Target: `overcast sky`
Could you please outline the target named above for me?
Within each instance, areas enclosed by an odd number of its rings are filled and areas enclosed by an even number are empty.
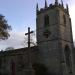
[[[44,0],[0,0],[0,14],[3,14],[7,20],[8,22],[12,27],[12,31],[10,33],[11,35],[9,39],[5,41],[0,41],[0,50],[4,49],[3,50],[8,47],[13,47],[15,48],[24,47],[23,40],[24,42],[24,36],[25,38],[24,34],[27,32],[27,28],[30,27],[32,28],[30,29],[35,31],[36,29],[36,4],[38,1],[39,7],[39,8],[44,7]],[[69,7],[70,14],[72,21],[73,34],[73,38],[75,41],[75,24],[74,26],[75,22],[74,24],[75,16],[75,0],[63,0],[64,4],[68,3]],[[54,3],[55,0],[47,0],[49,6],[50,3]],[[61,0],[59,0],[60,3]]]

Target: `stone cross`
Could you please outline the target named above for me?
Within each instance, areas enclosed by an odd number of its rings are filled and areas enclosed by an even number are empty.
[[[30,48],[30,34],[34,32],[32,31],[30,31],[30,27],[28,27],[28,33],[25,33],[25,35],[28,35],[28,48]]]
[[[28,27],[28,33],[25,33],[25,35],[28,35],[28,54],[29,64],[29,68],[28,72],[29,74],[27,75],[34,75],[34,71],[32,69],[32,64],[31,59],[31,55],[30,42],[30,34],[34,32],[32,31],[30,31],[30,27]]]

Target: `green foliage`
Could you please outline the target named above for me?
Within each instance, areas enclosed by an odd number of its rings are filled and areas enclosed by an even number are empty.
[[[11,26],[9,25],[8,24],[6,18],[5,20],[5,16],[1,15],[0,16],[0,39],[4,40],[7,39],[8,39],[9,35],[10,37],[9,30],[11,30]]]

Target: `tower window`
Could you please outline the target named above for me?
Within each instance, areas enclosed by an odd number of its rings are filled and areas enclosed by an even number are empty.
[[[47,15],[45,15],[44,20],[44,27],[50,26],[49,25],[49,16]]]
[[[65,25],[66,23],[66,17],[67,16],[63,15],[63,21]]]
[[[72,68],[71,70],[72,66],[71,57],[71,53],[70,49],[68,45],[66,45],[65,48],[65,53],[66,65],[67,65],[69,69],[69,73],[72,73]]]
[[[70,51],[69,46],[66,45],[65,48],[65,53],[66,63],[69,67],[70,65],[70,57],[69,59],[70,55]]]

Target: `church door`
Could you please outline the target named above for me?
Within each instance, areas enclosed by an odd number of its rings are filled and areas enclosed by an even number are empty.
[[[15,75],[15,64],[12,60],[11,65],[11,75]]]

